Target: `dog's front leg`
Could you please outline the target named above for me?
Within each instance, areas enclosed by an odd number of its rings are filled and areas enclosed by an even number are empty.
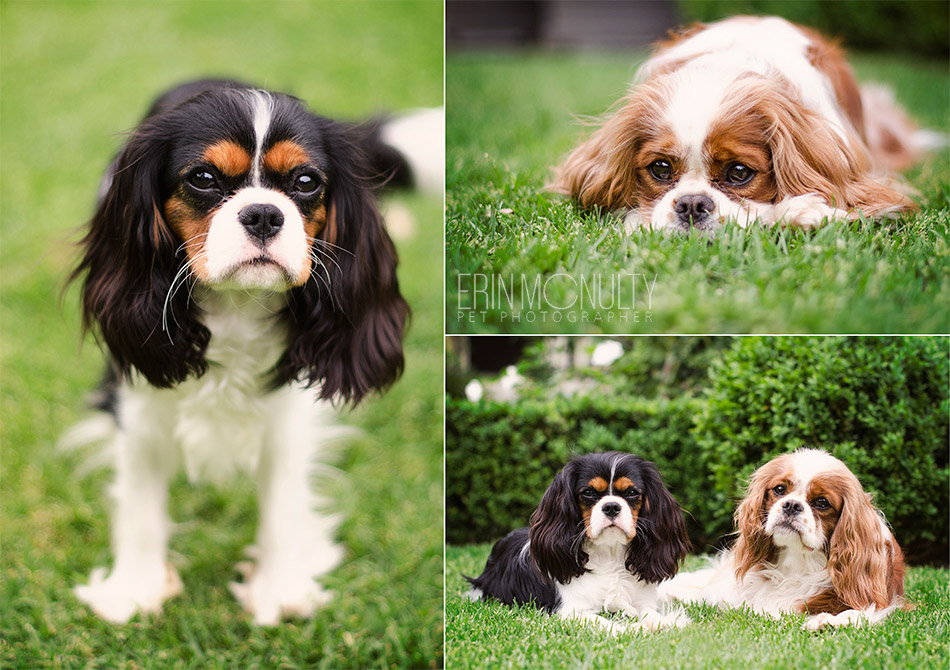
[[[324,411],[313,403],[312,394],[291,388],[280,392],[258,467],[257,479],[259,491],[260,518],[255,547],[248,548],[248,554],[256,561],[239,564],[238,568],[245,578],[244,583],[232,583],[231,590],[258,625],[274,625],[287,616],[311,616],[316,608],[327,603],[332,596],[314,580],[333,569],[342,558],[343,550],[334,540],[336,516],[317,514],[318,498],[313,494],[311,480],[320,446],[330,436],[338,436],[341,430],[328,421]]]
[[[120,417],[119,424],[133,429],[118,431],[114,447],[116,459],[116,478],[111,490],[115,505],[112,520],[113,569],[107,577],[105,567],[96,568],[91,574],[88,585],[79,585],[74,588],[75,595],[103,618],[114,623],[124,623],[138,612],[159,612],[163,601],[181,592],[181,582],[174,568],[168,563],[166,558],[170,524],[167,514],[168,483],[175,466],[175,451],[169,444],[167,425],[157,421],[149,421],[146,414],[138,412],[130,400],[127,414],[137,415]]]

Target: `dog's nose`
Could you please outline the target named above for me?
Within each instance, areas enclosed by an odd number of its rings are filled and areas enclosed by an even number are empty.
[[[262,242],[265,242],[277,234],[284,223],[284,217],[279,208],[274,205],[265,203],[256,203],[245,206],[238,214],[238,220],[248,233]]]
[[[602,511],[604,515],[611,519],[615,518],[619,515],[621,511],[621,507],[619,503],[615,502],[606,502],[602,507]]]
[[[786,515],[793,516],[801,514],[804,510],[804,506],[801,502],[792,500],[788,500],[782,504],[782,508]]]
[[[714,211],[715,205],[710,197],[703,195],[687,195],[679,198],[675,204],[674,209],[679,219],[686,223],[692,224],[706,218]]]

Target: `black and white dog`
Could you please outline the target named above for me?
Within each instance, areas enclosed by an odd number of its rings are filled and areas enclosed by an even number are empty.
[[[689,621],[682,609],[662,613],[658,606],[657,583],[674,576],[689,547],[680,506],[665,487],[654,464],[630,453],[604,452],[579,456],[566,465],[547,489],[527,528],[514,530],[494,545],[482,575],[469,579],[472,599],[495,599],[509,605],[532,604],[561,617],[589,621],[615,631],[630,629],[648,630],[683,626]],[[600,611],[619,612],[637,621],[629,626],[600,616]]]

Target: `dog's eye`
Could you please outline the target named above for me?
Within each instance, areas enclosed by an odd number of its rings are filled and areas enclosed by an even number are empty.
[[[597,498],[597,492],[594,488],[590,487],[584,487],[580,492],[580,497],[585,498]]]
[[[217,183],[215,176],[207,170],[197,170],[189,176],[187,180],[190,185],[200,190],[209,190],[215,187]]]
[[[320,186],[320,181],[316,176],[308,173],[304,173],[297,176],[294,182],[294,190],[299,193],[304,194],[312,194],[316,192]]]
[[[656,160],[647,167],[648,171],[655,180],[662,182],[666,182],[671,180],[673,175],[673,169],[671,164],[665,160]]]
[[[773,487],[772,491],[775,495],[780,496],[784,495],[787,489],[785,485],[778,485]]]
[[[819,497],[812,501],[812,506],[819,510],[828,510],[831,506],[829,502],[825,497]]]
[[[632,488],[622,492],[621,495],[626,498],[630,500],[634,500],[640,497],[641,493],[637,490]]]
[[[745,165],[738,163],[734,163],[727,168],[725,172],[724,179],[729,185],[736,186],[740,186],[749,182],[755,175],[755,171]]]

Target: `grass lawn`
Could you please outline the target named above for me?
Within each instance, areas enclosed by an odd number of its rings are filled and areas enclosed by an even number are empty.
[[[526,668],[594,668],[606,670],[614,668],[691,669],[754,668],[758,670],[796,668],[839,668],[848,670],[885,668],[946,669],[948,661],[948,634],[950,630],[950,596],[947,570],[922,567],[910,569],[905,582],[909,599],[918,605],[914,611],[897,613],[878,626],[849,628],[810,633],[801,629],[802,617],[787,615],[778,621],[734,610],[719,610],[703,605],[686,606],[693,623],[684,629],[643,635],[629,634],[613,637],[585,626],[553,618],[533,608],[513,609],[497,603],[474,603],[461,599],[468,586],[460,575],[479,575],[490,549],[488,544],[446,548],[446,666],[460,670],[471,668],[515,669]],[[702,560],[691,556],[686,566],[698,567]]]
[[[90,340],[81,348],[76,288],[60,304],[59,289],[73,258],[77,229],[91,216],[98,181],[126,129],[133,127],[156,93],[174,83],[197,76],[228,75],[297,94],[318,111],[340,118],[360,118],[376,111],[442,103],[442,8],[440,3],[54,3],[4,2],[0,114],[2,233],[0,325],[2,329],[2,432],[0,594],[0,668],[305,668],[436,667],[442,664],[442,398],[438,383],[442,373],[442,328],[440,267],[442,199],[408,195],[395,198],[415,215],[416,235],[399,240],[402,288],[414,310],[404,378],[382,399],[371,399],[343,418],[363,433],[339,458],[341,474],[326,486],[346,517],[339,536],[348,549],[344,563],[325,580],[338,597],[311,621],[295,621],[270,629],[255,629],[226,588],[235,564],[255,533],[256,501],[248,479],[220,489],[177,482],[172,489],[172,518],[183,523],[171,544],[186,589],[157,616],[137,618],[124,627],[104,624],[76,601],[69,590],[95,567],[110,562],[106,471],[77,476],[82,459],[57,453],[53,445],[64,429],[82,416],[85,394],[98,382],[103,358]]]
[[[580,120],[598,116],[623,94],[643,55],[530,53],[526,54],[449,54],[446,65],[447,135],[446,252],[446,328],[448,332],[575,333],[916,333],[947,332],[950,314],[950,152],[945,151],[907,173],[906,178],[921,194],[922,211],[889,224],[835,223],[813,232],[726,226],[717,240],[668,238],[659,233],[624,234],[619,218],[582,213],[562,198],[543,191],[557,164],[589,129]],[[888,83],[917,120],[928,127],[947,131],[950,126],[950,81],[947,64],[880,55],[859,55],[853,59],[859,79]]]

